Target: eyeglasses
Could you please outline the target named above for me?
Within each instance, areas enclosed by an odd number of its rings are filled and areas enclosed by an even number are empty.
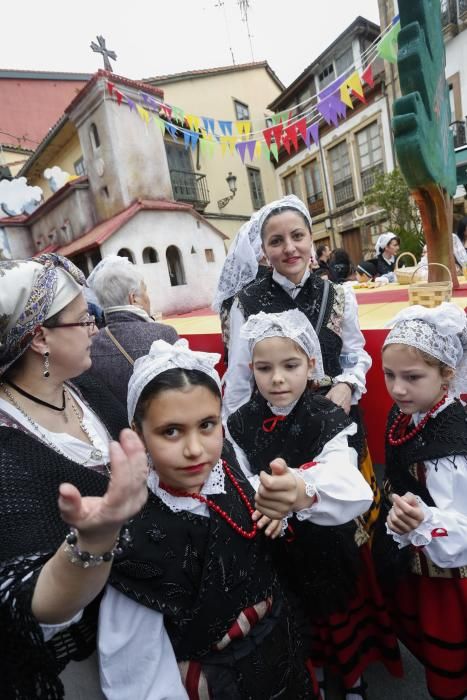
[[[87,327],[90,331],[94,330],[95,324],[95,316],[89,316],[87,320],[79,321],[80,322],[68,323],[56,324],[52,327],[55,328],[79,327]]]

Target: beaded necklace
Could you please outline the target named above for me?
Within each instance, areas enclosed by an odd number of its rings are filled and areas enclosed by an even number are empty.
[[[188,492],[174,489],[160,481],[159,486],[172,495],[180,497],[189,497],[198,500],[206,505],[214,511],[232,527],[232,529],[246,539],[253,539],[257,533],[257,523],[254,522],[251,530],[247,531],[235,522],[223,509],[210,499],[198,493]],[[226,460],[222,460],[222,465],[225,472],[239,494],[251,517],[252,517],[254,510],[242,488],[225,461]]]
[[[42,441],[55,451],[67,459],[71,458],[41,430],[38,424],[24,409],[17,401],[2,381],[0,387],[12,404],[26,419],[42,439]],[[92,448],[90,458],[96,461],[103,457],[102,451],[96,447],[89,432],[84,423],[75,404],[74,400],[68,389],[64,388],[67,397],[72,409],[76,416],[82,432],[86,435]],[[110,463],[103,465],[110,476]],[[80,466],[86,466],[87,458]]]
[[[440,401],[433,406],[419,423],[410,431],[400,438],[394,438],[394,434],[402,420],[408,416],[400,411],[389,431],[388,436],[388,441],[391,446],[399,446],[409,441],[423,429],[429,419],[445,402],[448,396],[446,393]]]

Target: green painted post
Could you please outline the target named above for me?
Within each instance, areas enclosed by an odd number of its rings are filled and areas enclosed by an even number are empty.
[[[449,128],[450,112],[448,89],[445,74],[445,53],[441,22],[440,0],[399,0],[401,27],[398,39],[398,65],[402,96],[395,101],[393,111],[393,128],[397,155],[400,167],[413,197],[420,209],[428,252],[428,261],[442,263],[450,269],[455,286],[458,286],[452,249],[452,198],[456,189],[456,169],[452,134]],[[433,267],[430,271],[430,280],[441,279],[445,274],[441,268]]]

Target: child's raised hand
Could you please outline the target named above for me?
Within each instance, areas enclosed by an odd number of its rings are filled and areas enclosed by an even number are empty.
[[[264,534],[271,539],[274,539],[281,535],[282,530],[283,520],[279,519],[272,519],[267,516],[262,515],[260,511],[256,510],[253,514],[253,520],[256,521],[257,525],[259,529],[264,529]]]
[[[406,534],[416,529],[424,521],[424,513],[416,497],[412,493],[408,492],[401,497],[396,494],[393,495],[393,505],[389,513],[386,521],[389,528],[398,534]]]
[[[277,458],[270,463],[271,471],[271,475],[264,472],[260,472],[260,484],[255,497],[256,507],[261,514],[267,516],[273,520],[281,519],[291,511],[297,499],[298,493],[297,481],[293,473],[289,470],[285,461],[281,458]]]

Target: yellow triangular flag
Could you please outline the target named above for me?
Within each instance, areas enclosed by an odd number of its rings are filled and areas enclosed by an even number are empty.
[[[186,114],[185,117],[188,123],[190,131],[196,131],[199,129],[200,125],[200,118],[197,116],[190,114]]]
[[[149,123],[149,113],[146,109],[141,106],[137,104],[136,107],[139,114],[141,118],[145,121],[146,125]]]
[[[340,89],[340,97],[341,101],[349,107],[353,109],[353,103],[348,91],[347,83],[344,82],[341,86]]]
[[[364,94],[362,85],[360,77],[357,71],[356,71],[347,79],[346,83],[347,87],[351,89],[358,97],[363,98]]]
[[[254,157],[255,158],[259,158],[261,155],[262,150],[261,145],[261,141],[257,141],[255,146]]]

